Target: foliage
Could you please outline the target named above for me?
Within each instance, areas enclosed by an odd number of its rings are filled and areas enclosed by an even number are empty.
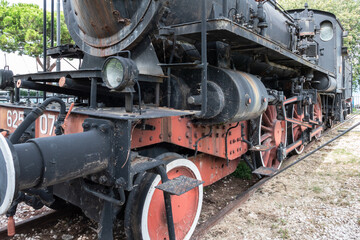
[[[233,174],[233,176],[237,177],[238,178],[248,180],[252,179],[252,172],[249,166],[243,161],[241,162],[240,162],[237,168]]]
[[[344,44],[349,48],[349,52],[352,60],[353,66],[353,81],[356,88],[360,87],[360,23],[360,0],[278,0],[277,2],[286,9],[303,9],[305,3],[308,3],[309,8],[321,10],[333,13],[338,19],[341,23],[345,30],[349,32],[348,37],[344,38]]]
[[[26,4],[22,3],[10,5],[7,1],[1,0],[0,5],[0,50],[9,53],[17,53],[21,55],[26,55],[34,57],[38,57],[42,55],[43,51],[43,10],[38,7],[40,6],[33,4]],[[63,44],[72,42],[71,38],[66,26],[63,14],[61,16],[61,40]],[[51,13],[47,11],[47,36],[48,38],[47,47],[50,47],[51,19]],[[56,13],[55,15],[55,28],[56,26]]]

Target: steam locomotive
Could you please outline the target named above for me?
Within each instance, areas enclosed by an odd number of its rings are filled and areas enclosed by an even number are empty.
[[[342,121],[351,110],[352,80],[351,66],[343,42],[346,33],[334,14],[308,8],[286,11],[273,0],[173,0],[108,0],[63,0],[63,7],[67,26],[76,45],[64,45],[48,49],[44,54],[57,58],[68,57],[81,59],[81,68],[75,71],[44,72],[14,76],[10,70],[0,70],[0,89],[14,91],[13,102],[0,104],[0,128],[3,133],[0,137],[0,214],[7,214],[10,218],[15,214],[17,204],[23,201],[35,208],[45,205],[55,208],[66,202],[79,207],[89,217],[99,223],[99,239],[113,239],[113,223],[116,218],[124,219],[125,232],[129,239],[189,239],[194,231],[200,215],[203,196],[203,188],[221,179],[235,171],[240,161],[245,161],[257,175],[265,175],[267,170],[276,171],[290,154],[300,154],[308,142],[321,136],[322,131],[337,121]],[[38,105],[21,102],[19,94],[21,88],[44,91],[44,102]],[[75,99],[71,106],[60,98],[59,94]],[[48,92],[55,94],[46,98]]]

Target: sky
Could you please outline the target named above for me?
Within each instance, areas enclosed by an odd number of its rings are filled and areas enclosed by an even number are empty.
[[[5,67],[5,66],[7,64],[14,74],[24,74],[37,72],[37,70],[41,71],[40,66],[37,67],[36,61],[35,58],[33,58],[26,56],[20,56],[16,54],[11,54],[5,53],[0,51],[0,67],[1,69]],[[31,3],[39,5],[42,9],[43,0],[7,0],[10,4],[21,3]],[[64,61],[63,60],[61,64],[62,66],[62,70],[73,70],[75,69]],[[47,0],[47,9],[50,10],[51,2],[50,0]],[[78,66],[78,61],[76,60],[72,62],[72,65],[76,67]],[[56,11],[56,6],[57,0],[54,0],[55,4],[55,9]],[[6,59],[6,64],[5,64],[5,57]],[[53,62],[54,60],[50,61]],[[62,7],[62,2],[61,5]]]

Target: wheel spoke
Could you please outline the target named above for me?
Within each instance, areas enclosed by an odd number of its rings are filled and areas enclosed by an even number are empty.
[[[265,133],[267,134],[263,134],[261,137],[260,143],[261,142],[262,143],[269,138],[273,137],[272,136],[271,133]]]
[[[266,132],[272,132],[272,129],[268,127],[262,125],[261,127],[261,131],[262,130]]]
[[[272,124],[267,114],[268,112],[267,110],[264,115],[263,113],[263,119],[266,126],[272,126]]]

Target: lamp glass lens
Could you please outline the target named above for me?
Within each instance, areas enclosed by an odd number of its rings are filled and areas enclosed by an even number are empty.
[[[110,87],[113,88],[117,88],[122,83],[124,75],[124,69],[122,64],[119,60],[115,59],[110,59],[106,65],[105,68],[104,74]]]
[[[334,34],[333,26],[331,22],[327,21],[326,21],[322,23],[320,29],[320,36],[321,40],[325,41],[329,41],[333,38]]]

